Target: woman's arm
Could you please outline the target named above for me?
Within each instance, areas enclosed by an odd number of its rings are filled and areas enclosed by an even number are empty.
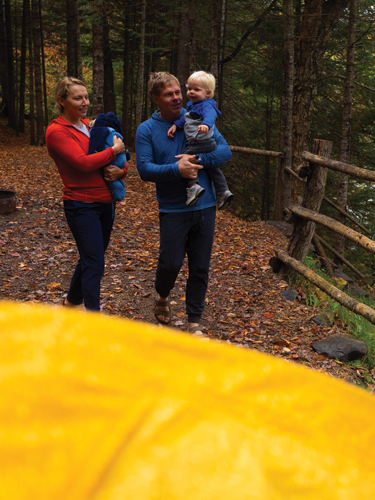
[[[115,150],[113,148],[109,148],[101,152],[88,155],[82,148],[82,146],[72,132],[71,132],[65,127],[61,127],[50,131],[47,136],[47,146],[52,149],[68,163],[78,170],[84,172],[88,172],[96,170],[110,163],[116,156]]]

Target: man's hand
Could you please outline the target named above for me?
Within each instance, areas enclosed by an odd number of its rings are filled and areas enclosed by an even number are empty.
[[[124,176],[124,170],[114,165],[109,165],[105,167],[104,168],[104,177],[105,181],[109,182],[114,181],[120,179]]]
[[[195,159],[195,155],[182,154],[175,157],[179,159],[178,163],[180,175],[185,178],[192,179],[196,179],[198,176],[198,170],[202,169],[204,166],[196,164]]]

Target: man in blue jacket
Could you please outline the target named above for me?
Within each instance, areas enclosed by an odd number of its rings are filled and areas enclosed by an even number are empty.
[[[158,295],[154,311],[157,321],[164,324],[169,324],[171,319],[170,294],[187,252],[189,271],[186,289],[186,312],[188,316],[188,332],[200,334],[199,322],[204,309],[204,302],[207,289],[209,266],[214,234],[216,206],[215,194],[212,183],[208,180],[205,169],[219,166],[231,158],[231,151],[225,140],[215,127],[214,136],[217,146],[213,152],[196,155],[181,154],[186,144],[186,139],[183,130],[176,131],[174,138],[168,138],[168,130],[184,111],[182,107],[182,99],[180,85],[176,77],[166,72],[152,73],[148,85],[148,89],[159,110],[154,112],[151,118],[141,124],[138,128],[136,138],[137,167],[142,180],[155,182],[157,197],[159,204],[160,238],[159,258],[156,275],[155,287]],[[192,207],[186,207],[186,184],[183,179],[197,179],[205,192]]]

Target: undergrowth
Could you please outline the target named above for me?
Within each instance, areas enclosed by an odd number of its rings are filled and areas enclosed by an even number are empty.
[[[360,315],[356,314],[340,304],[315,286],[306,279],[300,276],[294,284],[300,287],[303,291],[306,297],[306,304],[320,310],[332,310],[337,318],[346,326],[353,337],[366,343],[368,347],[368,351],[366,356],[362,360],[347,363],[355,368],[362,368],[366,371],[372,370],[375,366],[375,326],[370,322]],[[344,288],[347,282],[345,280],[337,278],[331,278],[325,271],[320,268],[319,260],[309,253],[306,258],[304,263],[308,268],[313,270],[320,276],[358,301],[367,305],[373,308],[374,304],[374,300],[360,296],[349,294]],[[363,377],[366,379],[366,372]]]

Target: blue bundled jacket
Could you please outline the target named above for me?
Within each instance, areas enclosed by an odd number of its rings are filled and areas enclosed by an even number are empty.
[[[88,154],[90,154],[101,151],[113,146],[113,139],[114,135],[122,139],[123,139],[122,127],[120,119],[112,112],[104,114],[104,113],[99,114],[90,133],[89,150]],[[125,185],[124,180],[120,179],[115,181],[107,182],[107,184],[115,201],[120,201],[124,199],[125,193]],[[127,160],[130,160],[130,154],[125,145],[125,153],[118,154],[115,159],[110,163],[125,170],[127,166]]]

